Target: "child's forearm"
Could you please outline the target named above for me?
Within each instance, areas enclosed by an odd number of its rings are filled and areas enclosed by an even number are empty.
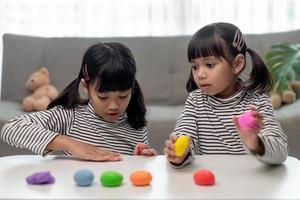
[[[61,134],[57,135],[47,146],[46,149],[49,150],[59,151],[63,150],[67,151],[69,146],[71,145],[73,139],[67,136],[63,135],[59,135]]]
[[[280,164],[285,161],[288,155],[288,145],[286,141],[287,140],[277,138],[275,137],[270,138],[262,136],[261,138],[261,142],[263,143],[265,151],[263,155],[257,157],[258,159],[259,160],[265,163],[272,164]]]

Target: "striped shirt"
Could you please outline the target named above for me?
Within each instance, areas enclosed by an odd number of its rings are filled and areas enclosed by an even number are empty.
[[[75,108],[71,108],[67,109],[60,106],[57,106],[51,109],[15,117],[5,124],[1,132],[1,139],[15,147],[28,149],[40,155],[44,155],[50,152],[46,148],[49,143],[59,134],[65,135],[80,141],[102,148],[118,152],[122,154],[132,155],[135,147],[137,143],[147,143],[147,132],[146,127],[139,130],[134,129],[128,122],[126,114],[121,115],[116,122],[107,122],[105,121],[97,115],[90,104],[86,105],[80,105]],[[62,153],[69,155],[67,151]]]
[[[201,90],[195,90],[189,94],[188,98],[186,101],[184,110],[178,120],[174,131],[177,135],[184,134],[189,135],[192,139],[190,157],[182,165],[182,166],[192,161],[194,153],[201,154],[228,154],[232,155],[251,154],[250,150],[244,145],[236,129],[232,120],[232,116],[237,116],[249,110],[250,105],[255,106],[258,112],[262,114],[264,126],[258,135],[265,149],[265,154],[261,156],[256,155],[256,158],[261,161],[270,164],[278,164],[283,162],[287,158],[288,152],[287,136],[284,134],[279,122],[275,119],[272,106],[269,100],[269,96],[265,94],[254,93],[252,92],[240,91],[231,97],[224,99],[222,99],[207,95],[201,92]]]

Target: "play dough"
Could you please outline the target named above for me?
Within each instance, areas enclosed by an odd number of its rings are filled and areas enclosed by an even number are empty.
[[[214,175],[210,170],[206,169],[199,169],[201,170],[196,171],[193,176],[194,182],[198,185],[207,185],[205,186],[213,185],[215,182],[215,177]]]
[[[100,177],[100,181],[103,186],[108,187],[116,187],[121,185],[123,180],[123,176],[119,172],[113,171],[105,171],[107,172],[103,172]]]
[[[44,171],[42,172],[37,172],[27,177],[26,180],[28,184],[33,184],[37,185],[44,184],[50,184],[54,183],[55,179],[50,173],[49,171]]]
[[[185,151],[189,144],[189,139],[186,135],[182,135],[178,137],[175,143],[174,147],[175,155],[179,157],[183,155]]]
[[[81,169],[79,170],[75,173],[73,177],[74,179],[74,180],[78,186],[87,186],[91,185],[92,181],[93,183],[94,175],[90,170],[86,169]]]
[[[245,112],[245,113],[239,116],[238,118],[238,122],[241,129],[249,128],[254,129],[258,128],[258,125],[255,120],[255,117],[253,117],[251,112]]]
[[[133,185],[138,186],[144,186],[149,185],[152,180],[152,176],[150,172],[148,171],[142,170],[138,170],[131,173],[130,177],[130,181],[131,181]]]

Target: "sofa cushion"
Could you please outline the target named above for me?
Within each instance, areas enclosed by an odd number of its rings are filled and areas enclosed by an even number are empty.
[[[291,124],[300,124],[300,99],[299,99],[294,102],[290,104],[286,104],[284,105],[279,109],[274,111],[276,117],[282,126],[288,126]],[[300,136],[300,128],[298,131]]]

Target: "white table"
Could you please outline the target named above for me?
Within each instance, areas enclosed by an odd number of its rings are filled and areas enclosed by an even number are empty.
[[[220,155],[208,156],[197,156],[192,164],[182,169],[175,169],[169,166],[164,156],[149,157],[133,156],[124,156],[122,162],[92,162],[82,161],[66,157],[61,157],[49,156],[44,158],[39,156],[31,155],[21,156],[9,156],[0,158],[0,198],[7,199],[41,199],[45,198],[50,199],[217,199],[300,199],[300,161],[290,156],[283,164],[276,167],[271,167],[263,164],[248,156],[224,156]],[[116,170],[123,174],[124,178],[123,184],[119,187],[110,188],[104,187],[100,184],[99,179],[100,174],[107,170]],[[212,186],[201,186],[194,184],[192,176],[195,171],[201,168],[206,168],[211,170],[215,174],[216,180],[216,184]],[[135,187],[130,183],[129,178],[131,172],[139,169],[148,170],[152,173],[153,179],[151,185],[144,187]],[[30,185],[26,183],[25,178],[35,172],[48,170],[56,179],[55,184],[45,185]],[[93,184],[89,187],[78,187],[73,180],[73,176],[76,171],[82,168],[87,168],[94,172],[95,178]]]

